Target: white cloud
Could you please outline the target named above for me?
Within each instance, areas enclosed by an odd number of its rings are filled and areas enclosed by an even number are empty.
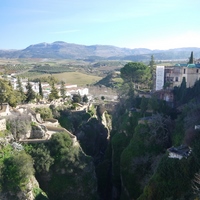
[[[182,34],[169,37],[161,37],[150,41],[144,42],[138,45],[137,47],[140,47],[152,49],[162,49],[162,50],[174,48],[189,47],[200,47],[200,32],[190,31],[189,31]],[[137,48],[135,47],[137,45],[133,44],[133,48]]]

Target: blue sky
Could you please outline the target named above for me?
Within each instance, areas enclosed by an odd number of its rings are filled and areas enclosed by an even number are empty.
[[[166,49],[184,47],[200,47],[200,0],[120,0],[44,0],[0,0],[0,22],[1,26],[0,49],[22,49],[32,44],[44,42],[51,43],[55,41],[64,41],[69,43],[73,43],[87,45],[93,45],[97,44],[104,45],[112,45],[120,47],[135,48]]]

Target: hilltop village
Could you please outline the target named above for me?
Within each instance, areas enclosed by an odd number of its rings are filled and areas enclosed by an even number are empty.
[[[33,92],[37,95],[29,102],[19,104],[15,107],[11,107],[7,102],[3,102],[1,106],[0,113],[0,131],[4,131],[7,129],[6,125],[6,121],[9,121],[9,119],[17,118],[19,120],[23,120],[25,115],[29,118],[31,122],[34,122],[37,127],[33,130],[29,130],[23,137],[19,138],[14,138],[15,141],[24,142],[40,142],[50,139],[51,135],[57,132],[65,132],[69,134],[71,138],[74,138],[76,142],[76,136],[72,135],[70,132],[63,128],[61,128],[59,123],[57,119],[49,118],[42,119],[39,113],[34,110],[45,108],[49,109],[49,106],[60,107],[65,106],[72,107],[73,112],[77,112],[81,111],[87,113],[95,102],[95,96],[89,93],[89,89],[85,87],[77,87],[77,85],[62,84],[55,84],[54,86],[57,93],[56,96],[49,100],[52,90],[52,86],[47,82],[29,82],[28,79],[20,79],[20,85],[24,93],[28,93],[27,86],[29,83]],[[1,78],[11,83],[13,89],[17,90],[19,87],[18,81],[15,74],[5,76],[4,74]],[[107,97],[107,101],[116,102],[116,96],[109,95],[111,96]],[[35,98],[40,95],[40,90],[42,90],[43,97]],[[62,87],[64,94],[60,94],[62,93],[61,87]],[[72,105],[74,101],[75,105]],[[100,94],[98,94],[100,99]]]
[[[79,87],[75,84],[71,85],[63,83],[36,81],[30,81],[26,79],[20,79],[14,74],[1,78],[0,139],[0,199],[8,200],[12,199],[29,200],[41,199],[48,200],[82,199],[95,200],[125,200],[136,199],[140,200],[165,199],[198,199],[200,194],[199,178],[200,174],[200,155],[199,151],[200,137],[200,97],[200,65],[199,60],[193,58],[193,51],[187,63],[168,65],[156,64],[152,58],[149,65],[137,62],[129,62],[115,74],[115,79],[120,77],[123,82],[118,91],[117,95],[110,93],[114,90],[102,85],[103,81],[92,89],[88,87]],[[26,96],[18,99],[20,92]]]
[[[63,87],[63,88],[65,91],[65,96],[72,97],[73,94],[78,94],[78,92],[81,96],[88,95],[89,95],[89,91],[88,88],[78,87],[74,84],[72,85],[68,84],[64,84]],[[2,75],[2,79],[3,78],[7,80],[11,83],[14,90],[16,90],[19,86],[18,81],[16,77],[16,74],[12,74],[5,76],[6,75]],[[41,86],[43,94],[43,98],[47,100],[51,91],[51,85],[47,82],[41,82]],[[30,82],[32,81],[28,82],[31,84],[33,91],[37,94],[39,94],[39,82]],[[21,86],[23,90],[26,94],[27,91],[27,88],[26,88],[28,81],[28,79],[20,79]],[[61,84],[59,84],[55,85],[55,87],[58,91],[59,96],[61,96],[60,92]]]

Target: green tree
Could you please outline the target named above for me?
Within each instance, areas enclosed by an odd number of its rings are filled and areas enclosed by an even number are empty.
[[[79,93],[78,94],[74,94],[72,98],[74,104],[75,103],[80,103],[81,101],[81,97]]]
[[[152,69],[155,65],[154,57],[155,56],[151,55],[151,59],[149,65]]]
[[[19,91],[22,90],[23,91],[22,85],[19,75],[17,78],[17,86],[16,86]]]
[[[61,81],[60,94],[62,98],[65,98],[66,94],[65,82],[63,81]]]
[[[145,116],[145,113],[148,108],[148,99],[143,96],[141,102],[140,107],[142,115]]]
[[[37,173],[44,173],[49,172],[49,170],[51,166],[54,162],[54,159],[50,156],[50,152],[47,147],[43,144],[39,144],[35,146],[30,147],[32,148],[27,148],[28,150],[28,152],[32,157],[34,161],[34,167]]]
[[[153,96],[149,99],[148,104],[148,108],[154,112],[155,113],[159,110],[159,106],[158,99],[157,100],[156,96]]]
[[[190,98],[191,96],[192,98],[192,93],[188,98],[187,95],[187,89],[186,80],[184,76],[181,83],[182,84],[178,87],[174,87],[174,92],[173,90],[175,98],[177,102],[182,103],[183,103],[187,102]],[[194,92],[195,91],[191,92],[194,93]]]
[[[12,85],[11,84],[11,83],[6,80],[2,80],[1,78],[0,83],[0,98],[1,110],[2,108],[2,104],[6,102],[11,106],[13,107],[17,107],[16,106],[21,100],[19,91],[13,89]]]
[[[22,97],[20,92],[16,90],[11,90],[11,91],[8,96],[8,102],[10,106],[15,107],[16,107],[18,103],[22,102],[22,98],[24,98],[24,96]]]
[[[55,77],[51,76],[48,76],[47,81],[50,85],[57,83],[58,81]]]
[[[103,100],[105,100],[105,97],[103,96],[101,96],[101,100],[105,101]]]
[[[94,199],[98,199],[95,194],[96,194],[96,177],[94,180],[93,176],[95,176],[94,170],[94,166],[90,157],[86,155],[82,151],[79,146],[73,144],[72,140],[68,133],[64,132],[66,133],[61,133],[53,134],[49,142],[44,145],[48,146],[51,155],[54,159],[54,163],[51,169],[51,175],[48,180],[41,180],[43,186],[45,191],[51,199],[58,200],[70,199],[74,199],[79,200],[86,199],[90,200]],[[79,191],[73,189],[71,188],[79,188]]]
[[[128,98],[129,96],[129,102],[131,106],[131,107],[135,105],[135,97],[134,86],[133,82],[130,82],[129,85]]]
[[[131,107],[134,106],[135,91],[138,90],[150,89],[150,83],[152,78],[149,67],[142,63],[134,62],[129,62],[131,63],[127,63],[120,71],[121,71],[121,77],[124,81],[125,84],[128,84],[129,88],[128,97],[129,95],[129,102]]]
[[[180,88],[181,92],[179,93],[185,93],[186,88],[187,88],[186,84],[186,80],[185,77],[183,77],[182,82]]]
[[[42,88],[41,81],[39,81],[39,94],[43,100],[43,92]]]
[[[26,98],[22,85],[20,78],[19,76],[17,79],[17,90],[19,93],[20,97],[20,101],[23,102],[24,102],[24,101]]]
[[[12,89],[8,84],[8,82],[4,80],[0,79],[0,98],[1,110],[2,108],[2,104],[6,102],[8,102],[9,95]]]
[[[56,161],[63,161],[67,159],[67,160],[69,159],[68,157],[70,153],[70,149],[72,148],[72,144],[73,144],[72,140],[69,135],[70,134],[64,133],[53,134],[50,140],[50,147],[51,155],[55,160]]]
[[[52,118],[52,112],[50,108],[43,107],[41,108],[37,108],[34,110],[38,113],[40,113],[41,117],[41,118],[45,120],[47,118]]]
[[[14,191],[18,190],[18,186],[22,190],[27,183],[30,176],[34,174],[33,161],[31,157],[23,151],[20,152],[16,152],[11,156],[4,160],[4,166],[2,170],[4,185],[5,189],[9,190]]]
[[[49,100],[51,101],[55,99],[58,99],[59,97],[58,93],[58,89],[55,87],[54,83],[52,83],[50,95],[49,93]]]
[[[194,64],[194,62],[193,51],[192,51],[190,56],[188,64]]]
[[[149,69],[145,64],[141,63],[133,62],[129,62],[131,63],[127,63],[120,71],[121,71],[121,75],[122,79],[126,82],[131,82],[134,84],[134,88],[137,84],[143,84],[145,80],[146,81],[147,76],[146,76]],[[148,74],[149,76],[149,73]]]
[[[151,76],[151,80],[149,84],[151,85],[149,85],[150,87],[150,88],[154,89],[155,87],[154,83],[155,85],[156,76],[156,68],[154,58],[153,54],[151,57],[151,59],[149,64]]]
[[[32,88],[32,86],[30,82],[29,83],[29,79],[26,86],[27,91],[26,94],[26,100],[24,101],[29,102],[35,99],[36,97],[36,95]]]
[[[83,98],[83,102],[86,103],[88,102],[88,98],[87,95],[84,95]]]

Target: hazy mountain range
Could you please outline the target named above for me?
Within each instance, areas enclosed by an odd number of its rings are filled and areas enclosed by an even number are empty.
[[[22,50],[0,50],[0,58],[43,58],[66,59],[83,59],[92,60],[97,59],[120,60],[126,60],[141,61],[150,60],[152,54],[156,60],[173,60],[184,59],[188,59],[192,50],[195,58],[200,58],[200,48],[194,47],[180,48],[165,50],[152,50],[144,48],[134,48],[136,49],[123,48],[107,45],[93,45],[89,46],[69,43],[59,41],[51,43],[42,43],[31,45],[26,48]]]

